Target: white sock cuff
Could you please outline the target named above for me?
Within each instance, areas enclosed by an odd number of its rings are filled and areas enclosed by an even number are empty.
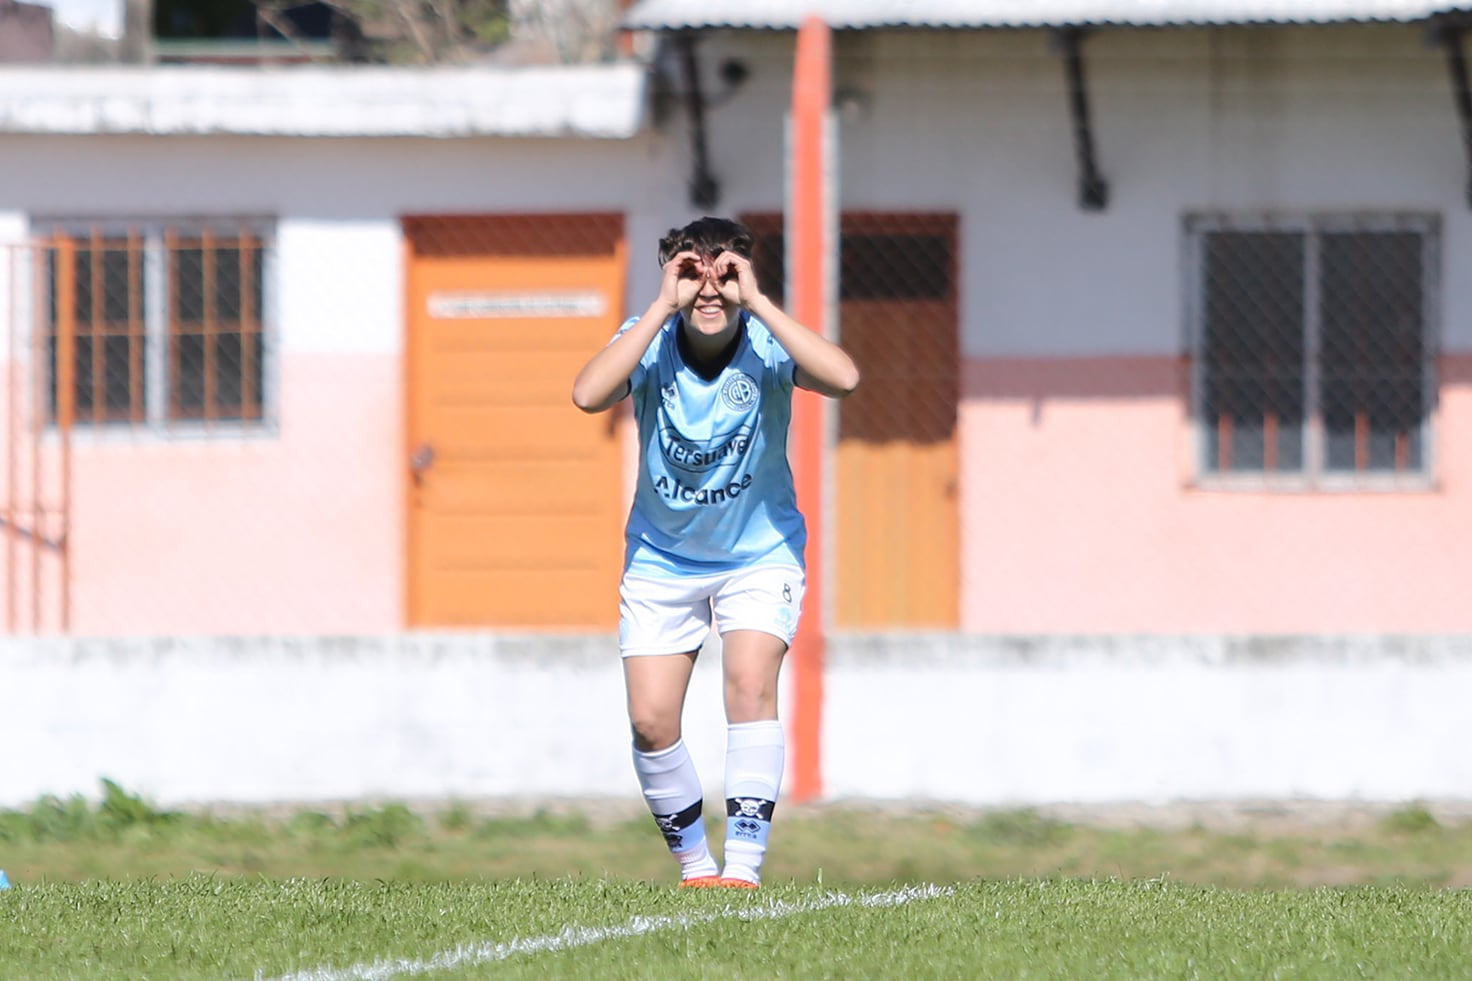
[[[782,724],[778,719],[752,722],[729,724],[727,728],[727,749],[742,749],[785,745],[785,732]]]
[[[688,763],[690,758],[682,738],[669,747],[661,750],[648,752],[640,750],[635,745],[633,752],[636,769],[642,773],[653,775],[668,773],[679,769]]]
[[[726,798],[749,797],[776,802],[782,779],[785,760],[785,741],[783,728],[780,722],[774,720],[728,725],[725,784]]]

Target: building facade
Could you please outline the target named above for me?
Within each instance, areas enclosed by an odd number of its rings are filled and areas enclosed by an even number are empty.
[[[863,387],[829,415],[824,563],[831,633],[822,744],[826,794],[1003,802],[1177,798],[1458,796],[1470,774],[1455,753],[1455,693],[1465,689],[1472,531],[1472,308],[1468,120],[1458,115],[1457,26],[1410,4],[1349,4],[1336,13],[1243,21],[955,24],[834,23],[834,330],[861,363]],[[5,611],[10,632],[77,635],[13,653],[7,685],[50,694],[5,722],[55,737],[12,787],[19,800],[108,774],[170,799],[376,794],[617,793],[629,783],[611,650],[620,539],[635,454],[627,415],[581,416],[567,400],[573,372],[658,285],[653,244],[665,230],[706,211],[745,217],[757,232],[763,285],[783,291],[786,120],[792,96],[793,25],[723,20],[715,2],[691,25],[647,2],[630,16],[677,39],[650,65],[585,69],[237,73],[218,69],[14,73],[0,106],[0,236],[7,244]],[[256,709],[230,701],[242,680],[287,692],[257,763],[215,738],[196,737],[190,758],[149,752],[173,730],[166,712],[145,726],[103,711],[114,690],[248,724]],[[539,775],[496,771],[489,746],[545,737],[566,765]],[[424,752],[366,758],[349,744],[384,725]],[[890,732],[952,747],[922,773]],[[706,776],[718,774],[720,727],[690,727]],[[525,712],[538,686],[564,712]],[[229,758],[230,779],[206,780],[209,758]],[[526,658],[555,647],[555,679]],[[300,745],[343,748],[313,764]]]

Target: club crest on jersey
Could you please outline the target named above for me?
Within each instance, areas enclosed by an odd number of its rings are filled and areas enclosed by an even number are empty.
[[[738,411],[749,409],[756,404],[759,396],[759,386],[751,376],[743,372],[738,371],[731,374],[722,385],[720,392],[721,399],[728,408]]]

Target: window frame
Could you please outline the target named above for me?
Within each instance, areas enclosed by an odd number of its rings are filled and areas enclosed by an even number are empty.
[[[35,329],[42,334],[38,380],[46,389],[46,429],[57,429],[55,413],[56,358],[47,341],[54,326],[51,280],[45,268],[62,237],[84,248],[93,237],[116,240],[136,235],[141,243],[140,291],[143,394],[142,420],[106,417],[96,420],[79,412],[73,414],[71,434],[100,437],[150,435],[182,439],[276,436],[279,426],[279,378],[277,308],[279,293],[276,220],[259,216],[77,218],[73,215],[32,218],[31,229],[39,264],[35,276]],[[172,369],[181,332],[171,318],[170,299],[176,290],[169,281],[179,259],[168,251],[173,244],[239,238],[249,235],[260,254],[260,308],[256,313],[260,335],[259,413],[249,418],[180,418],[177,414],[178,398]],[[243,345],[246,332],[238,331]]]
[[[1184,343],[1189,367],[1191,438],[1190,485],[1200,489],[1257,492],[1406,492],[1438,489],[1435,443],[1438,401],[1437,366],[1441,353],[1441,231],[1439,217],[1425,212],[1366,212],[1340,213],[1245,213],[1203,212],[1187,214],[1183,222]],[[1421,236],[1422,355],[1420,425],[1421,461],[1418,467],[1402,471],[1347,471],[1326,468],[1327,437],[1323,419],[1322,386],[1320,239],[1325,234],[1348,232],[1409,232]],[[1295,471],[1221,471],[1212,469],[1205,407],[1207,372],[1205,341],[1206,234],[1213,232],[1274,233],[1301,234],[1304,238],[1304,382],[1303,467]]]

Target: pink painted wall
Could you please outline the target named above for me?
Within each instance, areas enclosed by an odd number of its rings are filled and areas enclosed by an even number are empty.
[[[966,363],[960,426],[963,506],[962,627],[968,631],[1042,633],[1139,632],[1151,633],[1460,632],[1471,629],[1472,530],[1472,355],[1443,357],[1433,441],[1434,482],[1428,489],[1387,492],[1244,492],[1195,486],[1183,363],[1170,358],[976,359]]]
[[[80,634],[254,634],[364,632],[398,629],[402,624],[401,369],[396,355],[298,354],[282,357],[279,432],[227,437],[79,436],[75,444],[73,581],[73,630]]]

